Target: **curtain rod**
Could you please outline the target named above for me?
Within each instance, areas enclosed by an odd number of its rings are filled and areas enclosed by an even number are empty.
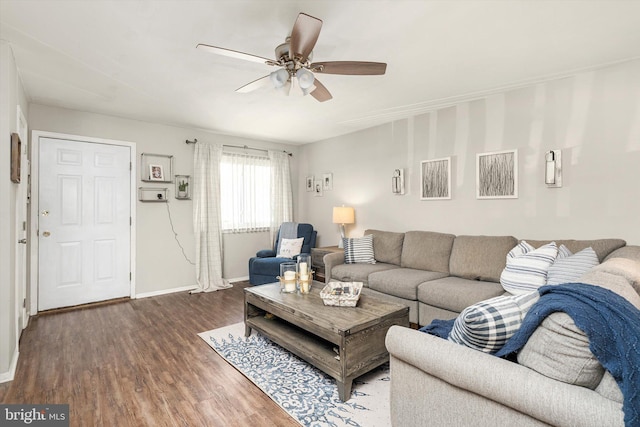
[[[229,147],[234,148],[247,149],[259,151],[268,152],[268,150],[267,149],[257,148],[250,147],[246,145],[241,146],[239,145],[235,145],[223,144],[223,147]],[[198,141],[195,137],[193,141],[187,139],[185,142],[187,144],[196,144]],[[285,153],[289,156],[292,156],[292,153],[284,150],[281,151]]]

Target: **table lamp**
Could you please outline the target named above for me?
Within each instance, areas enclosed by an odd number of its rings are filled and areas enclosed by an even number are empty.
[[[345,238],[345,224],[354,224],[354,208],[342,206],[343,207],[333,207],[333,223],[340,224],[340,231],[341,237],[339,242],[338,247],[343,248],[343,238]]]

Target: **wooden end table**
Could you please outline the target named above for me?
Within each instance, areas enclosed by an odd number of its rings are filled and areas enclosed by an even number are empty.
[[[347,307],[325,306],[319,294],[324,284],[314,281],[310,294],[281,293],[279,283],[250,287],[244,289],[245,309],[245,336],[249,336],[253,328],[268,338],[332,377],[336,380],[340,399],[344,401],[349,400],[353,380],[388,361],[389,355],[385,346],[385,337],[388,330],[392,325],[409,326],[409,307],[389,302],[367,295],[361,295],[356,307]],[[264,316],[269,312],[274,316]]]

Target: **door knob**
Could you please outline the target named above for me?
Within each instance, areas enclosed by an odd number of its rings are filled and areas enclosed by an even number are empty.
[[[44,237],[49,237],[51,233],[48,231],[44,231],[43,234]]]
[[[19,242],[17,243],[21,244],[25,244],[27,243],[27,239],[25,238],[23,238],[17,241]]]

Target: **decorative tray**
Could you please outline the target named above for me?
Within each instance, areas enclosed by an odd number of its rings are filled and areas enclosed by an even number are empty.
[[[363,285],[363,282],[330,282],[321,290],[320,295],[325,305],[334,306],[355,307],[359,299]]]

